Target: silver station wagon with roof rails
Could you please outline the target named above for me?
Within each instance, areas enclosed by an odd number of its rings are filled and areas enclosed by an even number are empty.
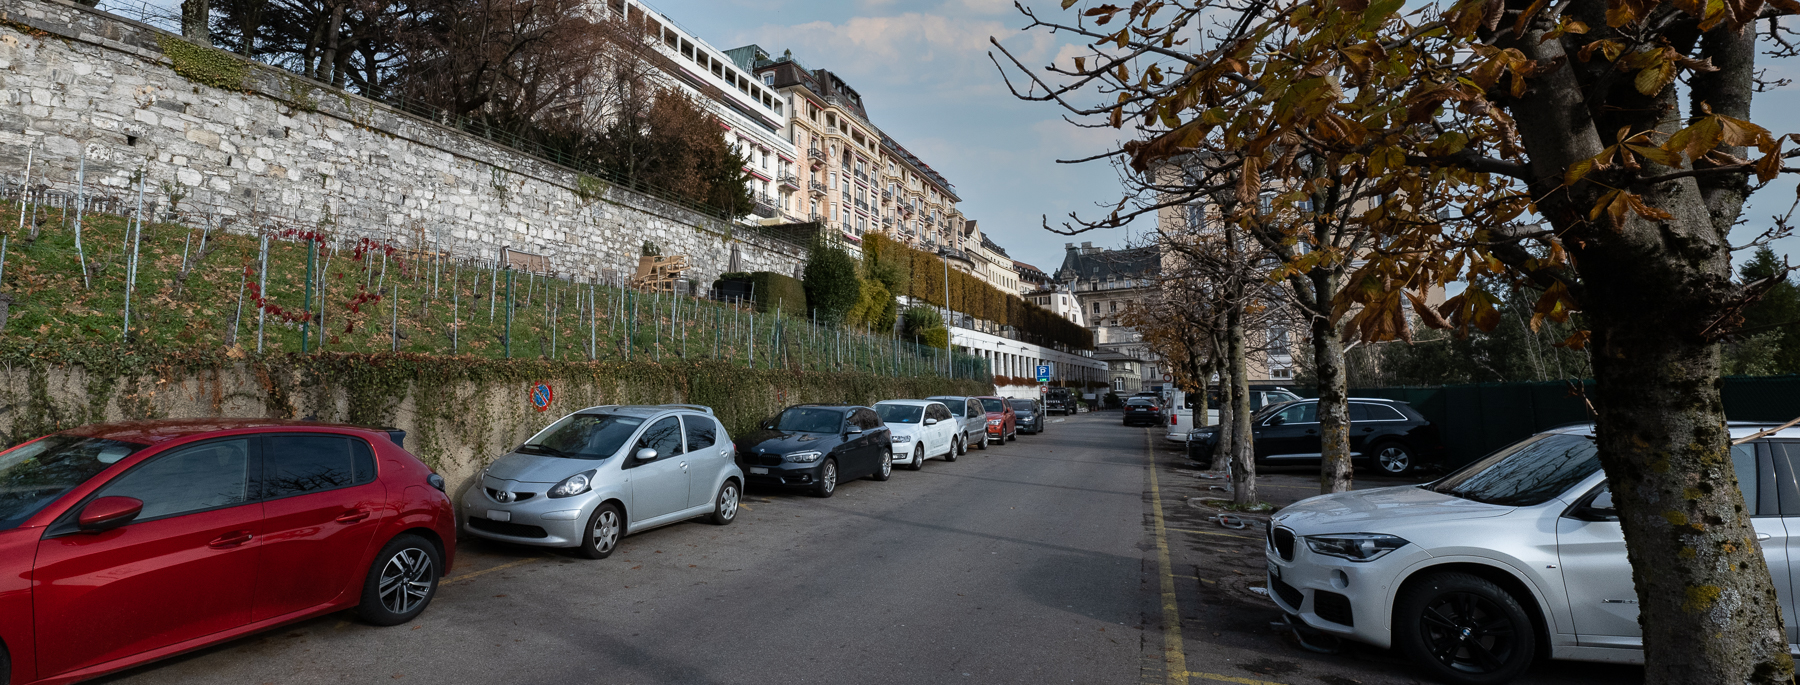
[[[584,556],[597,559],[610,556],[623,536],[703,516],[719,526],[733,522],[738,511],[744,477],[735,463],[734,443],[708,407],[689,405],[601,406],[576,411],[547,427],[486,468],[463,496],[464,531],[479,537],[528,545],[577,548]]]

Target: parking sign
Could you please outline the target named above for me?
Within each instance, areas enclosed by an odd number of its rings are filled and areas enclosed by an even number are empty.
[[[1046,383],[1050,380],[1051,368],[1049,365],[1036,365],[1036,373],[1038,382],[1042,383]]]

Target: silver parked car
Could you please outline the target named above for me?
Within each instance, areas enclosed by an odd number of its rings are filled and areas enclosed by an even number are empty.
[[[578,548],[585,556],[597,559],[611,555],[622,536],[702,516],[719,526],[731,523],[737,513],[744,475],[736,465],[733,443],[709,408],[689,405],[603,406],[577,411],[549,426],[488,467],[463,496],[464,530],[478,537],[530,545]]]
[[[962,428],[962,436],[963,454],[970,448],[987,450],[987,413],[979,399],[973,397],[953,396],[934,396],[925,399],[944,404]]]

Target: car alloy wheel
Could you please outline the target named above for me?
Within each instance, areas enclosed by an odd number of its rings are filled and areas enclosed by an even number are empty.
[[[825,498],[833,495],[838,481],[838,472],[835,460],[827,459],[821,469],[821,474],[813,493],[817,497]]]
[[[1412,470],[1412,460],[1410,452],[1403,446],[1396,443],[1386,443],[1379,447],[1377,453],[1377,463],[1382,470],[1391,475],[1402,475]]]
[[[893,457],[891,448],[884,450],[879,468],[873,479],[877,481],[886,481],[890,478],[893,468]]]
[[[418,547],[408,547],[397,552],[384,564],[378,585],[382,607],[393,614],[408,614],[429,595],[435,581],[434,564],[426,551]]]
[[[961,441],[954,437],[951,445],[945,456],[946,462],[955,462],[960,454],[964,453],[967,450],[961,446]]]
[[[1446,573],[1425,579],[1408,588],[1397,603],[1397,636],[1404,651],[1416,662],[1444,680],[1462,685],[1497,685],[1513,679],[1531,665],[1535,650],[1534,626],[1513,595],[1488,580],[1463,573]]]
[[[925,459],[925,455],[922,444],[915,447],[911,460],[908,466],[909,470],[918,471],[923,468],[923,463]]]

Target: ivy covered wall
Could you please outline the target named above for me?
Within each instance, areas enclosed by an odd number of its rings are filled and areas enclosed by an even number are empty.
[[[916,398],[939,394],[989,394],[993,387],[974,381],[927,376],[902,378],[862,373],[799,372],[712,361],[685,363],[558,362],[378,354],[251,355],[203,352],[168,353],[103,346],[67,346],[27,343],[0,348],[0,432],[11,445],[62,429],[98,422],[156,418],[262,417],[398,427],[408,432],[406,447],[439,470],[455,489],[461,486],[491,460],[563,414],[586,407],[605,404],[691,403],[711,406],[734,437],[787,405],[806,402],[871,403],[888,398]],[[556,397],[547,411],[539,412],[528,400],[529,389],[540,380],[551,385]]]

